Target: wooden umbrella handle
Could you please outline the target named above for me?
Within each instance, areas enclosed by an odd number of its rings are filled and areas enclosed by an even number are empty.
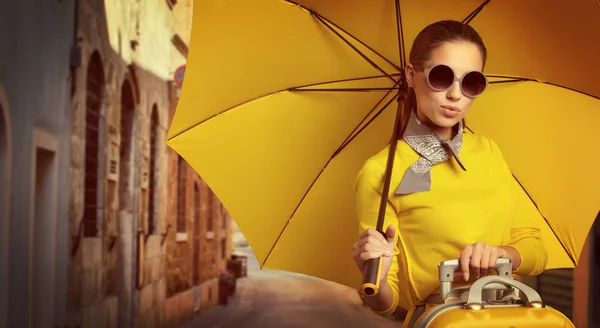
[[[398,104],[396,117],[388,154],[387,163],[384,176],[384,182],[377,221],[376,230],[385,236],[383,229],[383,225],[385,218],[386,208],[390,186],[392,171],[397,144],[398,137],[401,126],[401,120],[402,110],[405,99],[406,92],[400,91],[398,97]],[[361,289],[362,293],[369,296],[378,295],[381,278],[382,257],[367,260],[365,263],[363,275],[363,281]]]
[[[366,261],[363,274],[364,279],[362,286],[362,293],[365,295],[372,296],[377,294],[379,290],[380,284],[381,278],[380,280],[381,275],[382,257],[371,259]]]

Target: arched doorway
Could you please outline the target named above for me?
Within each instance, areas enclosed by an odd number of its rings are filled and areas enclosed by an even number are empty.
[[[130,181],[132,177],[131,167],[130,163],[133,156],[132,149],[133,126],[135,110],[135,105],[132,87],[127,80],[122,84],[121,91],[121,108],[120,131],[120,145],[119,149],[120,155],[119,178],[119,210],[133,213],[134,207],[132,203],[132,181]]]
[[[119,152],[118,195],[118,222],[119,248],[118,263],[116,267],[118,277],[119,315],[120,326],[128,327],[132,325],[135,316],[133,304],[135,299],[137,278],[133,273],[139,271],[137,267],[140,263],[135,259],[138,247],[137,212],[134,196],[134,187],[133,179],[134,165],[132,165],[134,157],[134,127],[136,100],[133,87],[130,81],[126,79],[121,85],[119,134],[120,134]]]
[[[7,98],[1,85],[0,86],[0,290],[4,291],[8,291],[9,235],[8,231],[9,227],[9,203],[11,168],[11,129]],[[7,326],[8,312],[8,293],[4,292],[0,294],[0,326]]]

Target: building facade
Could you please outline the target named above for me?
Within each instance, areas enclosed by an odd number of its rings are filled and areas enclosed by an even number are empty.
[[[71,168],[71,208],[69,222],[71,235],[69,273],[69,307],[68,326],[134,327],[144,322],[151,311],[160,301],[165,282],[160,265],[164,258],[160,234],[164,229],[165,206],[156,200],[166,198],[166,159],[163,155],[165,146],[161,141],[167,126],[168,93],[166,80],[170,69],[169,39],[162,38],[168,25],[168,7],[150,10],[148,2],[129,1],[111,2],[82,0],[76,2],[76,40],[72,51],[79,60],[74,67]]]
[[[68,217],[69,197],[63,186],[68,185],[69,179],[70,144],[70,50],[73,40],[73,27],[74,7],[68,2],[23,0],[14,2],[4,1],[0,4],[0,66],[0,327],[52,327],[64,321],[66,293],[65,289],[67,260],[67,226],[64,218]]]
[[[169,193],[177,195],[176,199],[169,199],[168,223],[173,232],[168,234],[166,243],[167,249],[166,273],[167,281],[167,298],[165,306],[166,320],[164,327],[176,327],[192,319],[194,315],[200,314],[216,305],[218,301],[219,291],[218,278],[220,270],[225,268],[226,264],[224,259],[231,256],[231,233],[230,226],[231,218],[209,187],[178,154],[171,150],[169,156],[169,175],[178,177],[169,181]]]
[[[210,296],[216,292],[217,266],[208,265],[216,255],[218,241],[200,237],[200,230],[209,228],[219,222],[220,204],[193,170],[180,163],[163,141],[180,93],[173,80],[175,70],[185,64],[192,17],[192,1],[103,1],[81,0],[76,2],[76,41],[72,50],[73,57],[79,59],[73,69],[71,157],[69,272],[68,327],[165,327],[190,317],[206,292]],[[192,302],[189,310],[183,305],[189,298]]]
[[[216,305],[218,301],[219,291],[218,280],[219,272],[227,267],[225,259],[230,258],[232,249],[231,226],[232,218],[210,188],[182,157],[171,149],[167,149],[169,173],[168,192],[170,196],[167,203],[167,219],[168,233],[166,239],[166,277],[167,283],[164,327],[176,327]],[[177,3],[174,9],[174,25],[175,34],[172,40],[179,53],[186,58],[191,31],[189,27],[192,19],[192,0]],[[171,83],[170,90],[169,122],[176,110],[180,89],[179,85]]]

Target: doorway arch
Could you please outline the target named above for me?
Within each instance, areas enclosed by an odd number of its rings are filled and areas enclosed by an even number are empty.
[[[118,282],[117,294],[119,298],[119,320],[121,325],[130,327],[137,317],[135,304],[137,297],[137,284],[138,278],[136,274],[140,269],[140,264],[138,260],[139,244],[139,233],[136,216],[138,211],[135,199],[134,181],[135,175],[135,154],[136,146],[135,139],[136,103],[135,88],[127,76],[120,86],[120,117],[118,131],[120,140],[119,144],[118,203],[118,231],[120,231],[120,248],[116,266]]]

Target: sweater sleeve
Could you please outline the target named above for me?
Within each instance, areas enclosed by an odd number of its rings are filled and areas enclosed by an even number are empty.
[[[383,177],[385,169],[381,164],[371,159],[366,162],[359,172],[356,179],[355,184],[357,208],[357,214],[359,230],[359,234],[370,228],[376,228],[379,209],[381,198],[381,192],[383,184]],[[396,211],[391,203],[388,200],[383,228],[384,232],[391,223],[396,227],[396,233],[394,247],[394,255],[391,266],[388,273],[387,280],[393,294],[393,301],[389,308],[383,311],[372,311],[382,316],[391,315],[396,309],[398,305],[399,295],[398,279],[397,274],[399,269],[398,262],[399,249],[398,242],[399,237],[398,228],[398,221]]]
[[[516,249],[520,256],[521,260],[520,266],[516,269],[515,273],[523,275],[536,275],[542,273],[546,267],[547,259],[547,253],[542,239],[541,238],[540,226],[544,221],[539,211],[522,187],[512,174],[497,145],[492,140],[492,145],[494,152],[499,158],[502,169],[506,172],[508,188],[513,200],[513,205],[511,218],[511,226],[510,241],[508,245]]]

